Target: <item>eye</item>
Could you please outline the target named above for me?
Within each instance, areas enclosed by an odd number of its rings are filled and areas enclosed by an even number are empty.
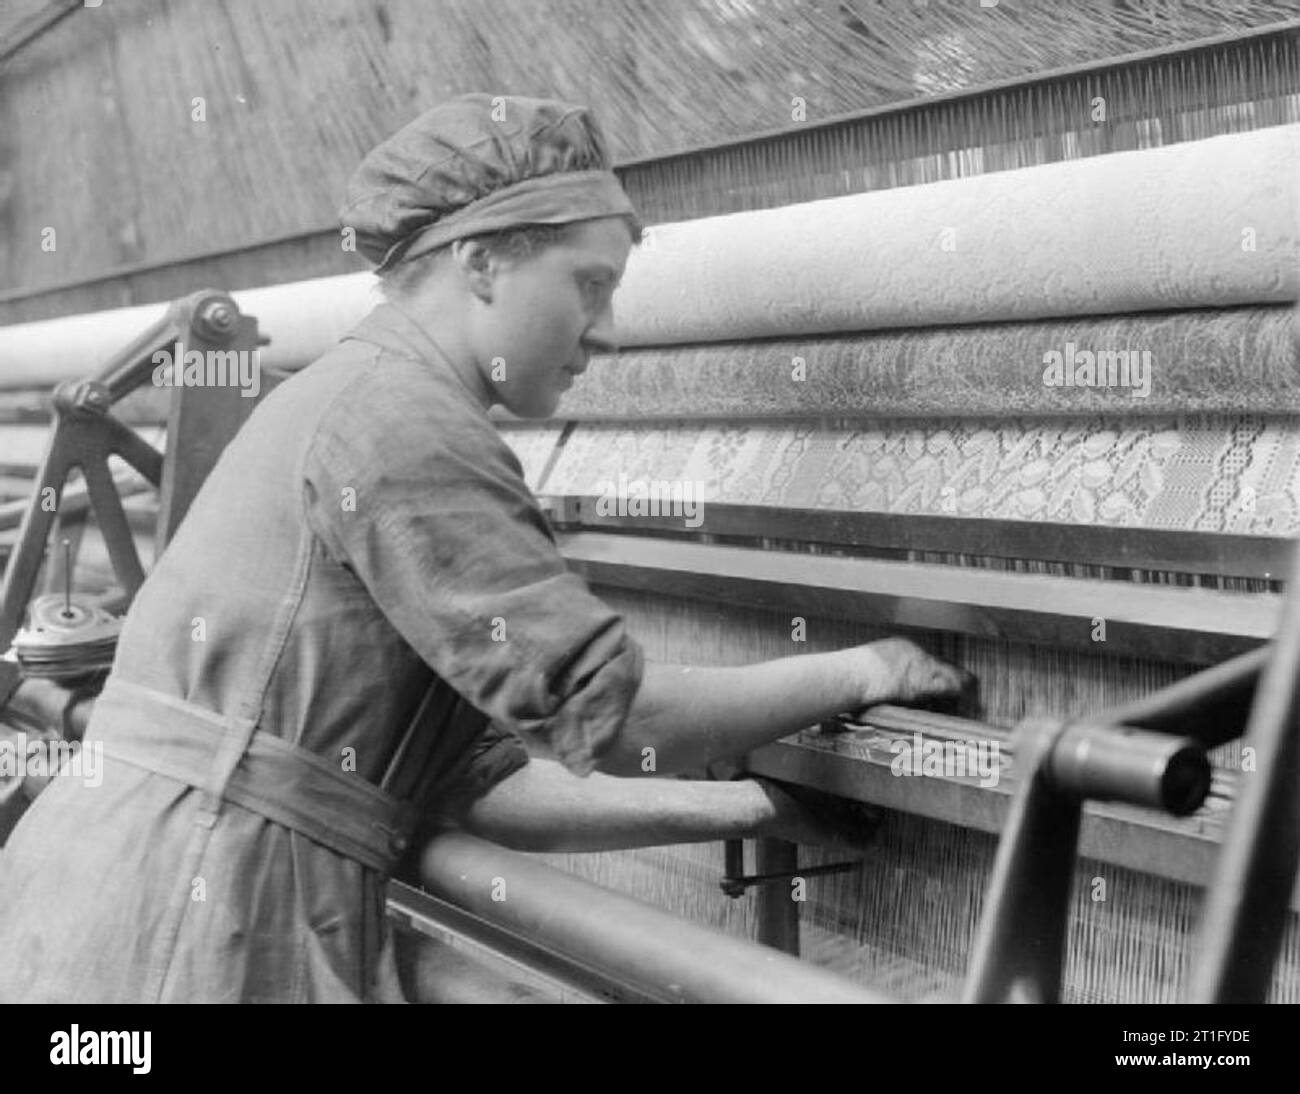
[[[613,285],[610,279],[602,277],[584,278],[582,288],[585,302],[588,307],[597,310],[602,308],[612,292]]]

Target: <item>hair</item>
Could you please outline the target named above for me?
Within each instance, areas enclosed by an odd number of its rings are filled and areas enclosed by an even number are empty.
[[[522,261],[567,240],[577,222],[562,224],[529,224],[466,238],[466,241],[477,241],[494,254],[514,262]],[[390,300],[412,296],[432,273],[443,255],[449,252],[450,244],[410,260],[401,262],[380,276],[380,291]],[[634,217],[623,215],[634,245],[639,245],[643,237],[642,228]]]

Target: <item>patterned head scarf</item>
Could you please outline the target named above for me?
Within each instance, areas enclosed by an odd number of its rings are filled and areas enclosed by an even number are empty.
[[[340,216],[342,225],[355,229],[358,248],[383,274],[402,261],[414,259],[463,237],[534,224],[556,225],[612,215],[627,215],[636,222],[635,210],[610,166],[605,141],[596,121],[586,107],[550,100],[470,93],[430,109],[372,150],[354,172]]]

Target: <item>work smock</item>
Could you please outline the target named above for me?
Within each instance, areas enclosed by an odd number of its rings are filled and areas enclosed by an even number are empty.
[[[385,303],[334,349],[271,392],[227,448],[127,615],[112,672],[90,722],[82,748],[102,748],[102,784],[61,774],[35,801],[0,852],[0,1001],[340,1001],[400,999],[383,912],[385,882],[423,815],[455,810],[529,762],[521,735],[534,734],[579,773],[618,735],[642,676],[642,653],[619,617],[567,569],[517,460],[477,399],[416,321]]]

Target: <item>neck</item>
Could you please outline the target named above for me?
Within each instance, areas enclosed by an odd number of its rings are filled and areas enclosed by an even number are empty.
[[[465,332],[454,322],[448,322],[446,317],[464,314],[464,303],[445,300],[437,293],[424,293],[419,296],[390,300],[390,304],[400,311],[417,326],[438,352],[441,359],[453,372],[479,404],[486,410],[495,402],[492,389],[479,367]]]

